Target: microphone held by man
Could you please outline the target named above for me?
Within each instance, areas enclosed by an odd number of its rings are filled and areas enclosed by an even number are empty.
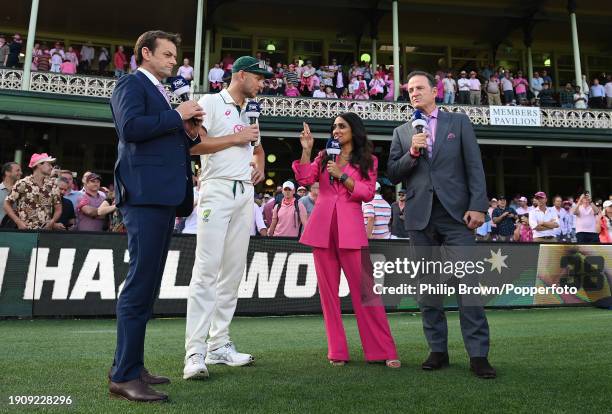
[[[422,112],[418,109],[414,111],[412,122],[412,127],[416,130],[415,138],[413,138],[413,147],[418,150],[418,152],[421,157],[427,157],[427,133],[425,133],[423,129],[427,127],[427,123],[422,117]]]
[[[249,125],[258,125],[258,121],[259,117],[261,111],[259,103],[256,101],[252,100],[247,103],[245,113],[249,120]],[[251,141],[251,145],[254,146],[260,145],[261,140],[259,136],[256,141]]]
[[[176,108],[185,124],[186,132],[191,136],[197,136],[197,130],[201,124],[205,114],[202,109],[196,101],[190,100],[190,90],[189,83],[181,76],[172,78],[171,87],[172,92],[181,100],[181,104]],[[190,122],[191,126],[187,126]]]

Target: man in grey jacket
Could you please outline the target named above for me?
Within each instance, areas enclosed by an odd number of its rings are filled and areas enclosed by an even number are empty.
[[[406,203],[414,206],[405,211],[404,220],[412,246],[431,255],[432,246],[441,246],[456,259],[466,259],[460,251],[469,253],[475,244],[473,231],[484,222],[484,213],[488,207],[485,178],[480,152],[470,120],[465,114],[440,112],[435,103],[437,91],[433,77],[425,72],[416,71],[408,74],[408,88],[411,104],[422,113],[427,125],[424,132],[418,134],[409,121],[394,130],[388,165],[388,175],[394,183],[401,182],[406,189]],[[488,361],[489,339],[489,327],[482,304],[472,294],[471,298],[459,296],[460,323],[466,349],[470,357],[470,369],[480,378],[494,378],[497,374]],[[424,330],[431,351],[428,358],[422,365],[423,370],[437,370],[449,364],[447,341],[448,334],[442,295],[422,294],[419,298]]]

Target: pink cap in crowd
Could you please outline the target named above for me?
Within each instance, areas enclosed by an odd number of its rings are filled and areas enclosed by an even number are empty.
[[[540,191],[540,192],[535,193],[534,197],[537,198],[547,198],[547,196],[545,192]]]

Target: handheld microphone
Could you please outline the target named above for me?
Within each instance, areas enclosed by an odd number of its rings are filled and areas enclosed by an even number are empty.
[[[423,133],[424,128],[427,127],[427,122],[422,118],[422,114],[420,110],[416,109],[418,110],[415,110],[413,115],[412,126],[416,131],[418,133]],[[420,148],[419,152],[421,157],[422,155],[424,158],[427,154],[427,152],[426,148]]]
[[[181,76],[177,76],[172,79],[170,86],[173,93],[175,95],[183,102],[189,101],[190,99],[189,92],[190,94],[190,88],[189,83],[186,79]],[[191,118],[192,123],[197,126],[198,120]]]
[[[338,141],[332,137],[330,137],[327,142],[326,145],[326,152],[333,162],[336,162],[336,157],[340,154],[341,150],[340,145]],[[330,185],[333,185],[333,181],[334,179],[332,175],[330,173]]]
[[[177,76],[172,79],[171,84],[171,89],[174,94],[180,98],[181,102],[187,102],[190,98],[189,94],[190,90],[189,84],[187,80],[181,76]]]
[[[248,102],[246,108],[245,113],[249,120],[250,125],[258,124],[258,119],[261,111],[260,106],[258,102],[252,100]],[[258,141],[251,141],[251,145],[254,146],[259,142],[259,138]]]

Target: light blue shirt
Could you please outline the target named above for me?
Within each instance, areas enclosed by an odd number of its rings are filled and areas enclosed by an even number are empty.
[[[540,91],[543,89],[543,85],[544,81],[543,78],[539,77],[540,78],[532,78],[531,83],[531,88],[534,90],[539,92]]]
[[[604,97],[605,95],[605,91],[604,87],[600,84],[598,85],[592,85],[590,88],[590,96],[593,97]]]
[[[71,190],[71,192],[63,197],[67,199],[72,203],[76,214],[76,208],[78,204],[79,200],[83,195],[83,192],[79,191]]]

